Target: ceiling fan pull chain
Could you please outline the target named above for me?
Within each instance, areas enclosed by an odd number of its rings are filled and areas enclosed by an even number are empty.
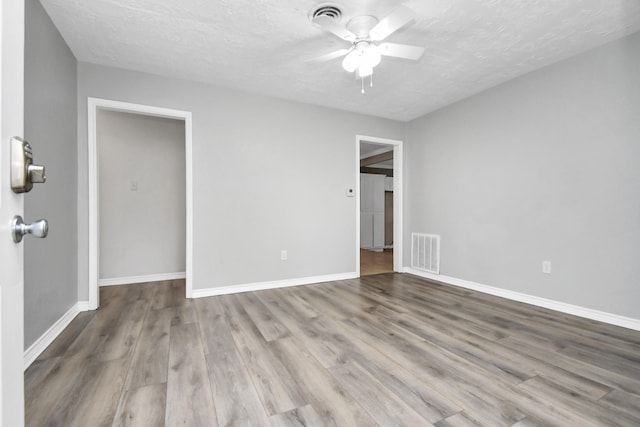
[[[361,93],[363,94],[365,93],[364,88],[364,79],[366,78],[362,77],[361,78]]]
[[[373,85],[373,74],[371,74],[370,77],[370,86],[372,89]]]

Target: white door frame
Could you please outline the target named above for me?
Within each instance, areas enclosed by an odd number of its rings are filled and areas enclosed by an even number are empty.
[[[186,248],[185,252],[186,262],[186,298],[192,298],[192,277],[193,267],[192,263],[193,237],[193,186],[192,163],[192,116],[191,112],[170,109],[152,106],[88,97],[88,166],[89,190],[89,310],[98,309],[99,303],[99,244],[98,167],[97,144],[97,110],[108,110],[181,120],[185,121],[185,150],[186,172]]]
[[[367,142],[385,145],[393,146],[394,189],[393,200],[393,230],[394,234],[393,251],[393,268],[395,272],[402,272],[403,254],[403,141],[391,139],[361,135],[356,135],[356,178],[356,216],[356,272],[358,277],[360,277],[360,178],[360,146],[361,142]]]

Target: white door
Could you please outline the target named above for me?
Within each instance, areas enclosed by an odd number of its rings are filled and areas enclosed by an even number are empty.
[[[23,100],[24,12],[24,0],[3,0],[0,4],[0,54],[1,58],[0,77],[0,316],[0,425],[5,427],[22,426],[24,421],[23,345],[24,339],[23,298],[23,244],[15,244],[11,237],[10,223],[14,215],[23,215],[23,196],[14,194],[10,188],[10,137],[23,135]]]

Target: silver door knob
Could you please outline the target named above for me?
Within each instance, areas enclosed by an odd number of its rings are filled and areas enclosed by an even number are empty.
[[[20,215],[16,215],[13,219],[11,225],[13,240],[16,243],[20,243],[24,235],[29,234],[39,238],[45,238],[48,233],[48,223],[46,219],[41,219],[30,224],[24,223],[23,219]]]

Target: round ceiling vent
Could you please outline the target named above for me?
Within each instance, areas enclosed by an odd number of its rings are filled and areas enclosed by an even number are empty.
[[[311,16],[312,20],[316,18],[321,16],[325,16],[330,18],[336,22],[339,22],[342,16],[342,12],[336,5],[330,4],[324,4],[319,6],[314,10],[312,11]]]

